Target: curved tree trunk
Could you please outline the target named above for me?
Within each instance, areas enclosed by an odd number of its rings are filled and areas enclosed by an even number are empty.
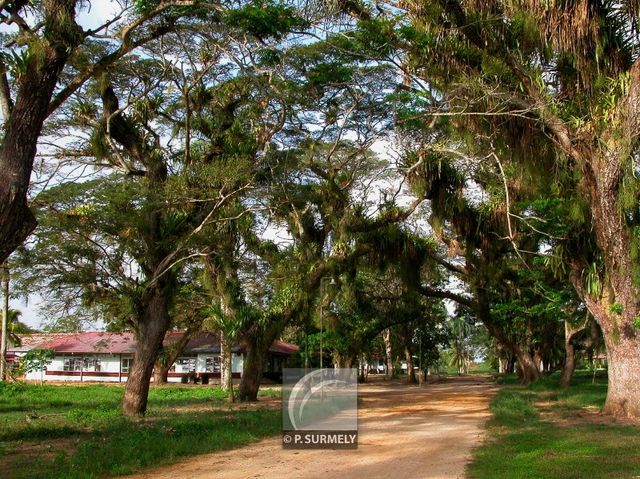
[[[170,319],[168,311],[168,299],[163,288],[155,287],[152,291],[137,327],[137,342],[135,350],[133,363],[131,366],[125,388],[123,403],[123,412],[129,416],[142,416],[146,411],[148,395],[153,368],[166,333],[170,324]]]
[[[581,331],[586,328],[589,321],[585,321],[585,323],[578,327],[572,327],[570,323],[565,320],[564,322],[565,336],[565,360],[560,379],[560,385],[563,387],[568,387],[571,383],[576,366],[575,355],[575,348],[573,344],[573,337]]]
[[[180,336],[178,340],[173,343],[161,348],[158,355],[154,369],[153,375],[155,384],[166,384],[168,381],[168,374],[171,368],[177,359],[182,353],[186,345],[193,336],[193,334],[201,330],[203,319],[195,319],[188,327],[184,333]]]

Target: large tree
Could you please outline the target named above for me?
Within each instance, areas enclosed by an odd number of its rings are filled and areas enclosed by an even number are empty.
[[[441,78],[455,83],[466,80],[459,91],[442,86],[450,100],[456,97],[475,102],[470,108],[454,101],[446,113],[463,117],[473,111],[503,117],[517,130],[510,137],[503,133],[505,146],[523,141],[523,134],[549,136],[547,152],[555,157],[555,168],[576,174],[575,190],[586,202],[590,221],[601,256],[598,291],[588,292],[583,279],[591,266],[576,256],[570,260],[574,286],[601,327],[607,344],[609,383],[605,412],[621,416],[640,417],[640,387],[637,380],[640,358],[635,322],[640,313],[637,252],[637,243],[634,239],[637,222],[638,181],[635,176],[634,158],[638,155],[640,124],[640,62],[633,53],[638,46],[636,27],[638,10],[636,2],[580,1],[544,4],[539,2],[471,2],[443,1],[434,3],[430,13],[420,4],[410,4],[409,11],[416,19],[416,32],[426,35],[419,22],[438,28],[450,42],[450,68]],[[520,157],[504,148],[496,153],[512,162],[536,164],[533,150]],[[428,66],[412,51],[418,73],[424,64],[427,81],[431,79]]]
[[[172,323],[171,313],[180,281],[180,273],[190,258],[202,256],[215,240],[225,241],[223,235],[212,236],[210,225],[230,222],[244,204],[231,201],[248,189],[271,158],[265,151],[278,124],[279,106],[270,94],[269,76],[251,69],[251,55],[245,51],[245,30],[231,26],[252,13],[251,6],[229,11],[225,18],[214,17],[183,25],[184,29],[148,46],[145,55],[96,78],[89,88],[77,93],[70,108],[70,120],[56,124],[58,136],[68,132],[81,140],[66,146],[59,155],[66,158],[69,166],[88,164],[98,168],[91,181],[63,181],[49,193],[41,194],[37,201],[49,215],[48,228],[39,233],[42,240],[29,248],[40,257],[38,264],[44,271],[53,266],[41,257],[52,250],[65,267],[40,277],[44,283],[64,282],[82,290],[89,299],[104,307],[110,305],[108,320],[115,320],[114,309],[120,311],[124,326],[134,330],[138,343],[126,386],[123,407],[126,414],[134,415],[145,413],[150,376],[166,333]],[[279,38],[279,28],[287,28],[297,20],[286,9],[270,13],[284,23],[271,27],[267,33]],[[203,230],[210,235],[204,242]]]
[[[101,25],[94,28],[84,29],[78,24],[77,13],[85,4],[76,0],[47,0],[40,2],[18,0],[0,2],[0,21],[8,25],[12,33],[5,39],[0,62],[0,103],[3,121],[2,143],[0,147],[0,262],[4,261],[26,238],[35,228],[36,220],[28,205],[28,191],[39,140],[44,122],[92,77],[105,71],[135,49],[179,27],[182,22],[179,17],[191,12],[175,8],[192,6],[196,1],[177,1],[137,2],[135,7],[125,4]]]
[[[537,2],[435,0],[431,2],[408,1],[400,7],[407,15],[397,15],[397,5],[342,4],[341,8],[359,22],[353,37],[360,40],[357,49],[368,49],[370,57],[396,63],[404,75],[406,90],[414,101],[411,113],[402,120],[456,131],[455,142],[447,144],[448,149],[486,161],[500,161],[510,182],[540,186],[545,193],[572,197],[592,230],[596,249],[589,262],[584,251],[575,252],[565,259],[571,266],[573,285],[603,330],[608,353],[609,383],[605,412],[619,416],[640,417],[640,387],[636,373],[640,368],[640,349],[637,342],[637,327],[640,310],[638,271],[637,210],[639,182],[635,173],[640,134],[640,59],[636,56],[639,43],[637,32],[638,8],[637,1],[601,1]],[[505,240],[515,240],[516,229],[511,228]],[[510,219],[510,205],[506,197],[506,217]]]

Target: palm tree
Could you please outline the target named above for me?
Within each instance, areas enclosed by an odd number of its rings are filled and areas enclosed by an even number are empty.
[[[30,334],[34,332],[34,330],[19,320],[22,314],[20,310],[14,309],[8,309],[7,325],[8,335],[8,339],[13,345],[19,346],[21,342],[19,335],[26,334]],[[0,318],[2,318],[2,312],[0,312]]]
[[[451,345],[452,349],[451,354],[451,360],[450,365],[456,367],[460,376],[468,371],[468,362],[470,358],[470,354],[467,345],[467,339],[470,333],[470,325],[465,321],[463,317],[455,317],[450,319],[449,324],[449,328],[451,332]]]

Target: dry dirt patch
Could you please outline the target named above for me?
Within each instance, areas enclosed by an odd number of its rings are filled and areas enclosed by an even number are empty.
[[[279,410],[281,407],[281,398],[277,397],[261,397],[258,402],[242,403],[230,403],[192,404],[174,407],[172,409],[181,413],[190,412],[225,411],[252,411],[261,409],[274,410]]]
[[[138,479],[245,479],[249,478],[276,479],[292,478],[301,479],[323,478],[360,479],[394,478],[413,479],[462,478],[473,447],[479,443],[483,434],[483,424],[489,416],[489,401],[496,388],[486,380],[470,377],[421,387],[382,383],[366,385],[360,388],[361,401],[359,415],[359,448],[355,450],[308,450],[294,451],[281,449],[280,438],[267,439],[236,450],[198,456],[169,467],[151,470],[143,474],[128,477]]]

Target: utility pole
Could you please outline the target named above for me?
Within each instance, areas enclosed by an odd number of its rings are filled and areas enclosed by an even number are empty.
[[[330,279],[330,284],[335,285],[336,283],[334,278],[330,277],[322,277],[320,280],[320,359],[321,381],[321,400],[324,400],[324,384],[323,361],[323,348],[324,318],[324,310],[323,305],[324,301],[325,281]]]
[[[308,337],[308,333],[305,329],[305,361],[304,359],[305,376],[308,372],[309,362],[309,350]]]
[[[6,378],[6,364],[7,342],[7,325],[9,310],[9,268],[5,263],[2,269],[3,277],[2,279],[3,283],[3,296],[2,324],[1,329],[0,352],[0,381],[4,381]]]

